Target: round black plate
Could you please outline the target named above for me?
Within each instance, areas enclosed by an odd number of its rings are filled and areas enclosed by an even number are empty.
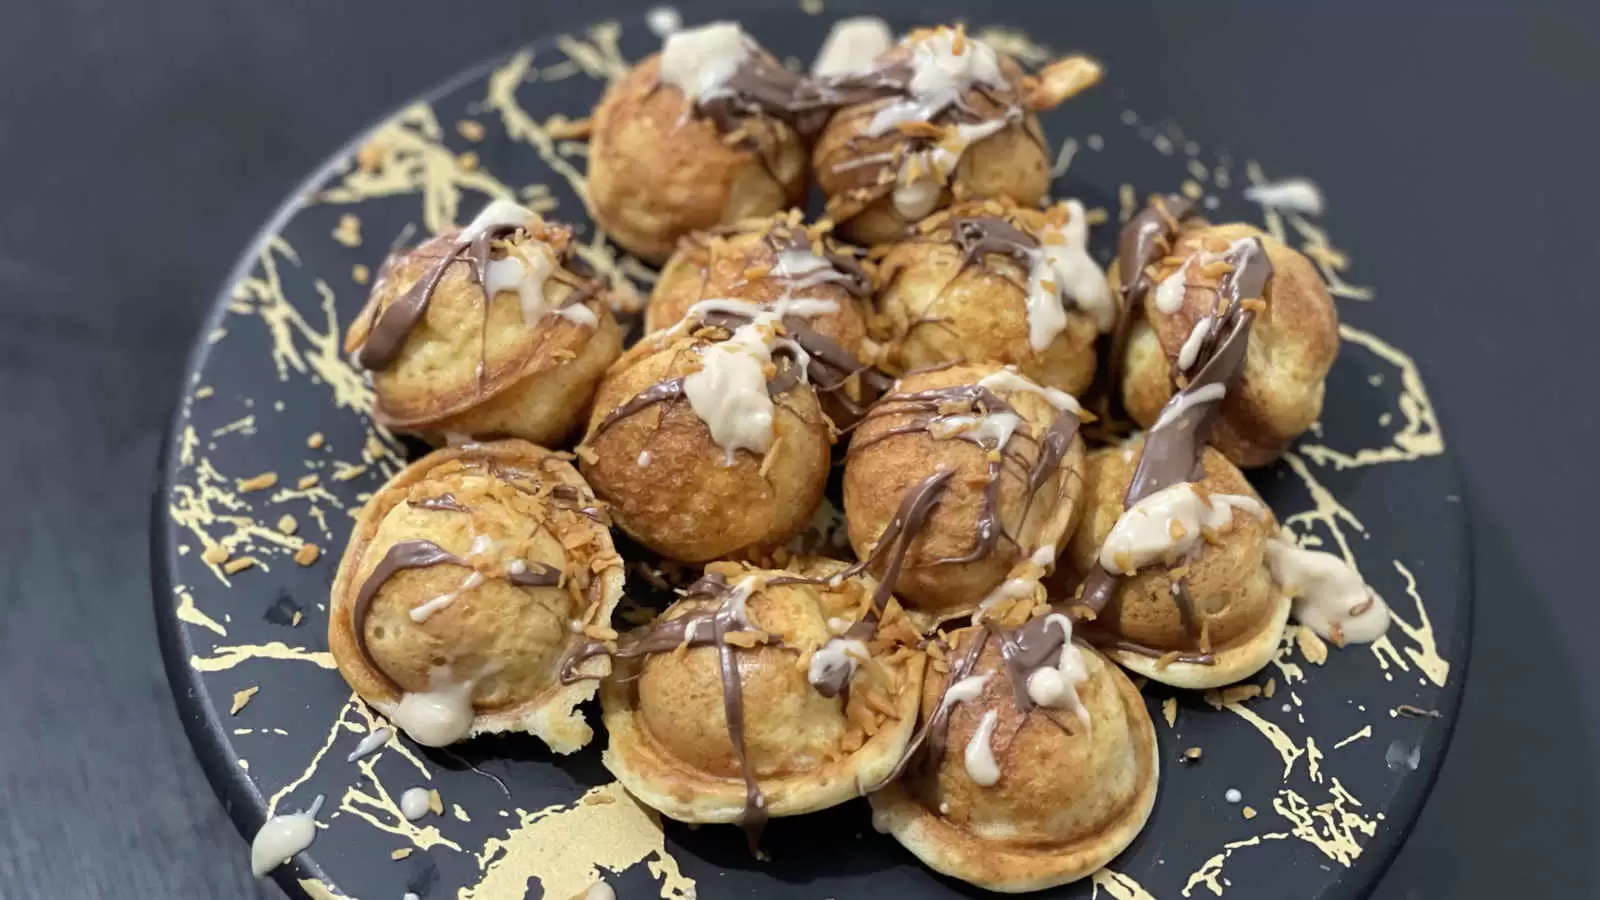
[[[409,890],[424,898],[568,898],[605,877],[623,898],[954,896],[983,893],[927,871],[892,840],[873,832],[865,801],[772,825],[764,841],[772,861],[753,861],[735,828],[661,825],[626,799],[599,763],[598,747],[560,759],[529,738],[480,739],[447,753],[398,744],[357,764],[345,759],[375,720],[343,684],[326,649],[326,594],[356,509],[403,461],[404,447],[369,423],[370,390],[340,352],[342,332],[389,246],[467,219],[491,196],[514,196],[595,236],[572,185],[581,181],[586,146],[551,135],[550,116],[584,117],[610,77],[659,44],[643,17],[541,42],[466,75],[390,117],[371,134],[385,150],[376,173],[357,165],[357,141],[316,174],[267,226],[224,292],[194,350],[154,503],[155,597],[168,672],[189,734],[219,796],[248,837],[270,812],[298,811],[325,794],[316,843],[276,875],[290,893],[396,900]],[[1315,666],[1293,640],[1255,682],[1272,696],[1238,700],[1146,688],[1162,751],[1163,786],[1148,828],[1107,871],[1046,895],[1083,898],[1101,889],[1119,900],[1188,897],[1352,897],[1365,891],[1403,840],[1445,751],[1464,673],[1470,611],[1465,508],[1427,392],[1410,357],[1381,338],[1386,310],[1317,219],[1271,215],[1241,195],[1251,179],[1284,175],[1178,128],[1155,87],[1120,80],[1149,49],[1135,29],[1085,16],[1068,39],[1031,36],[1055,50],[1084,49],[1107,62],[1108,82],[1044,120],[1050,138],[1066,145],[1056,192],[1109,212],[1094,249],[1106,261],[1125,199],[1159,190],[1200,191],[1213,218],[1259,221],[1320,260],[1339,298],[1345,344],[1330,378],[1324,421],[1284,461],[1254,477],[1263,495],[1292,527],[1352,559],[1395,609],[1394,627],[1379,645],[1336,650]],[[735,14],[775,53],[808,61],[834,18],[873,6],[830,0],[822,16],[788,5],[753,15],[745,2],[683,13],[690,23]],[[439,789],[445,812],[410,824],[397,811],[400,792],[417,784]],[[650,273],[596,240],[590,261],[644,280]],[[202,558],[218,542],[256,565],[230,574]],[[1019,30],[993,36],[1013,52],[1039,51]],[[291,559],[303,541],[320,547],[323,558],[304,568]],[[271,471],[277,485],[247,492],[239,482]],[[1188,747],[1203,749],[1199,762],[1178,762]],[[292,536],[278,529],[285,514],[296,520]]]

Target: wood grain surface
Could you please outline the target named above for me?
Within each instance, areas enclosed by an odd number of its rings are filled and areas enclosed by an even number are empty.
[[[203,778],[176,720],[154,641],[147,564],[149,494],[158,441],[198,319],[241,249],[278,202],[328,153],[381,113],[457,70],[523,40],[639,5],[592,0],[579,6],[530,0],[305,2],[41,0],[8,5],[0,34],[0,381],[5,413],[0,453],[0,898],[243,898],[277,896],[248,877],[244,847]],[[1493,896],[1586,897],[1600,892],[1595,741],[1600,734],[1600,664],[1589,647],[1600,626],[1590,564],[1600,480],[1594,473],[1593,341],[1600,324],[1591,278],[1600,259],[1593,220],[1600,189],[1593,159],[1600,9],[1477,3],[1277,5],[1226,2],[1157,10],[1141,2],[1104,10],[1082,3],[1061,6],[1062,45],[1070,45],[1070,16],[1113,15],[1149,32],[1151,60],[1190,130],[1321,182],[1392,315],[1394,340],[1418,357],[1470,489],[1478,596],[1474,653],[1460,725],[1433,798],[1376,896],[1388,900]]]

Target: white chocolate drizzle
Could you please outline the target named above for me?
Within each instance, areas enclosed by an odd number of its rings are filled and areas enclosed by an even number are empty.
[[[409,615],[412,621],[420,624],[426,621],[436,612],[450,605],[463,593],[481,586],[486,580],[480,572],[474,571],[454,590],[435,597],[409,610]]]
[[[393,729],[386,726],[381,726],[374,729],[364,736],[358,744],[346,758],[347,762],[352,763],[374,752],[387,743],[394,733]]]
[[[1164,407],[1155,424],[1151,427],[1151,431],[1164,427],[1191,408],[1202,403],[1221,401],[1226,395],[1225,385],[1221,383],[1212,383],[1181,393]]]
[[[528,208],[509,200],[497,199],[487,204],[461,232],[457,239],[458,243],[468,244],[487,231],[498,228],[522,227],[535,216]]]
[[[842,682],[847,685],[855,678],[860,662],[869,658],[869,653],[864,641],[835,637],[829,640],[814,652],[809,663],[808,677],[809,683],[815,686],[831,682],[840,683],[835,674],[841,671],[847,672]]]
[[[1086,211],[1078,200],[1067,200],[1068,219],[1062,226],[1049,228],[1040,235],[1040,245],[1033,253],[1026,304],[1028,313],[1030,345],[1035,352],[1043,352],[1066,326],[1067,312],[1063,296],[1095,321],[1097,330],[1102,333],[1110,331],[1116,320],[1117,308],[1104,274],[1087,251],[1088,228]]]
[[[753,51],[752,44],[737,23],[723,21],[672,33],[664,42],[660,57],[659,76],[661,83],[677,88],[691,101],[712,99],[728,91],[726,83]]]
[[[1232,526],[1234,509],[1238,508],[1264,518],[1267,510],[1258,500],[1242,495],[1211,493],[1204,497],[1187,481],[1150,494],[1127,509],[1116,521],[1101,548],[1099,559],[1102,566],[1111,574],[1127,574],[1158,560],[1170,562],[1187,555],[1202,536],[1202,528],[1222,530]]]
[[[894,42],[892,31],[883,19],[872,16],[858,16],[839,20],[831,27],[811,68],[811,75],[819,77],[861,73],[871,69],[877,57],[891,48]]]
[[[985,712],[978,726],[967,744],[964,755],[965,770],[974,783],[986,787],[994,785],[1000,778],[1000,772],[994,756],[991,744],[993,733],[997,723],[998,711],[991,708]]]
[[[1063,646],[1056,666],[1040,666],[1028,675],[1026,685],[1029,698],[1040,707],[1071,710],[1086,727],[1090,724],[1089,712],[1077,694],[1078,687],[1088,680],[1087,667],[1081,651],[1072,641],[1072,626],[1069,618],[1059,613],[1051,613],[1046,618],[1046,627],[1054,623],[1063,632]]]
[[[409,821],[414,821],[421,818],[430,811],[430,793],[428,789],[421,787],[412,787],[403,792],[399,804],[402,815]]]
[[[1199,350],[1210,332],[1215,320],[1214,317],[1208,315],[1198,319],[1181,347],[1176,360],[1179,372],[1186,372],[1192,367],[1198,356]]]
[[[1281,588],[1294,599],[1293,612],[1295,619],[1324,638],[1336,638],[1346,643],[1371,643],[1386,633],[1390,618],[1388,608],[1381,597],[1366,584],[1358,572],[1341,557],[1327,552],[1304,549],[1279,536],[1267,543],[1266,560],[1271,575]]]
[[[1008,365],[979,379],[978,386],[997,392],[1004,391],[1020,391],[1034,394],[1042,398],[1058,411],[1078,413],[1081,407],[1073,396],[1056,388],[1043,386],[1020,374],[1015,366]]]
[[[324,796],[318,795],[309,808],[301,812],[274,816],[268,819],[256,834],[251,843],[251,861],[252,871],[256,877],[262,877],[310,846],[316,835],[315,817],[324,803]]]
[[[474,716],[472,701],[474,685],[472,681],[452,682],[447,669],[439,669],[430,674],[430,689],[422,692],[406,692],[390,717],[392,722],[416,742],[425,746],[441,747],[463,739],[470,733]]]
[[[882,107],[866,126],[865,134],[870,137],[882,136],[903,122],[927,121],[944,109],[958,102],[976,84],[998,89],[1006,86],[997,55],[987,44],[964,36],[958,53],[956,31],[942,28],[914,43],[910,61],[912,73],[907,89],[908,98]]]
[[[1324,207],[1323,197],[1317,185],[1309,179],[1298,177],[1275,182],[1252,185],[1245,188],[1243,194],[1246,199],[1266,207],[1317,216],[1322,214]]]

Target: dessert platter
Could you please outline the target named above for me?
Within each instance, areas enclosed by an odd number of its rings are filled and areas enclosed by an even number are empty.
[[[1383,308],[1322,223],[1325,201],[1307,178],[1268,179],[1258,162],[1207,148],[1168,118],[1146,120],[1118,88],[1117,53],[1071,31],[1057,39],[952,19],[846,16],[807,3],[753,14],[667,8],[526,47],[402,109],[342,152],[292,199],[242,262],[194,351],[155,503],[154,571],[165,658],[185,724],[214,785],[250,844],[249,865],[299,896],[364,898],[851,897],[1036,892],[1047,897],[1360,896],[1400,845],[1445,750],[1459,692],[1470,603],[1460,491],[1425,387],[1410,357],[1371,331]]]

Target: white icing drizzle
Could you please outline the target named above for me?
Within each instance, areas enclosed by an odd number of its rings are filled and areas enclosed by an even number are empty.
[[[938,416],[930,422],[928,428],[930,435],[936,439],[949,439],[954,438],[968,441],[989,449],[1003,449],[1023,421],[1018,414],[1010,412],[992,412],[981,416],[959,415]]]
[[[1030,557],[1030,563],[1043,569],[1047,569],[1053,565],[1059,556],[1059,551],[1054,545],[1046,544],[1036,549]]]
[[[1006,391],[1022,391],[1040,396],[1054,408],[1060,412],[1070,411],[1076,413],[1080,411],[1080,406],[1072,395],[1058,389],[1043,386],[1020,374],[1015,366],[1008,365],[979,379],[978,386],[997,392]]]
[[[1152,431],[1168,424],[1189,409],[1199,404],[1222,400],[1226,394],[1226,387],[1221,383],[1211,383],[1181,394],[1173,401],[1168,403],[1163,409],[1155,424],[1151,427]]]
[[[524,323],[531,325],[541,319],[548,310],[544,293],[544,286],[554,268],[550,260],[539,248],[534,248],[527,255],[513,251],[502,258],[491,261],[486,270],[484,291],[491,296],[510,290],[518,295]]]
[[[992,673],[986,673],[962,678],[949,688],[941,702],[941,708],[947,708],[962,702],[969,702],[978,698]]]
[[[936,209],[943,194],[943,186],[936,181],[927,179],[920,179],[911,183],[898,185],[892,192],[892,201],[896,212],[905,220],[919,220],[926,217]]]
[[[428,789],[421,787],[412,787],[402,793],[399,805],[402,813],[407,820],[414,821],[426,815],[430,810],[430,793]]]
[[[847,171],[858,168],[885,164],[891,162],[895,159],[895,153],[891,151],[884,152],[848,158],[834,165],[831,171],[838,172]]]
[[[1175,271],[1159,283],[1154,293],[1157,310],[1165,314],[1175,314],[1182,306],[1186,290],[1187,272],[1195,257],[1191,256]]]
[[[1028,313],[1030,345],[1035,352],[1044,351],[1065,327],[1067,321],[1066,298],[1095,321],[1098,332],[1108,332],[1115,323],[1117,308],[1104,274],[1087,251],[1088,228],[1086,211],[1079,200],[1067,200],[1068,219],[1062,226],[1049,228],[1040,235],[1040,246],[1033,253],[1026,304]]]
[[[942,28],[913,44],[910,62],[912,73],[905,100],[889,104],[879,111],[868,124],[864,134],[870,137],[881,136],[903,122],[927,121],[939,111],[958,101],[972,86],[981,85],[999,89],[1007,86],[996,53],[984,43],[963,36],[961,51],[956,53],[956,32],[947,28]]]
[[[1124,574],[1159,560],[1171,561],[1188,554],[1200,539],[1202,527],[1221,530],[1231,526],[1235,507],[1264,518],[1266,510],[1259,501],[1244,495],[1210,493],[1207,499],[1195,490],[1193,483],[1183,482],[1155,492],[1137,502],[1119,517],[1102,545],[1099,557],[1101,565],[1111,574]]]
[[[870,15],[838,20],[831,28],[811,68],[811,74],[818,77],[860,73],[871,69],[877,57],[891,48],[894,42],[892,31],[884,20]]]
[[[490,553],[497,547],[496,543],[489,535],[479,535],[475,536],[469,547],[468,556],[482,556]]]
[[[747,38],[738,24],[724,21],[673,33],[664,41],[660,57],[660,82],[677,88],[691,101],[714,98],[727,91],[726,82],[753,51],[752,42]]]
[[[993,732],[997,724],[998,710],[990,709],[984,713],[982,720],[967,744],[964,755],[965,770],[974,783],[985,787],[994,785],[999,779],[1001,773],[994,757],[991,744]]]
[[[1040,583],[1038,578],[1012,577],[1004,580],[986,595],[979,605],[979,610],[987,610],[1000,603],[1013,599],[1031,596],[1036,586]]]
[[[1318,216],[1322,214],[1324,207],[1323,197],[1317,185],[1310,180],[1302,177],[1294,177],[1275,182],[1253,185],[1245,188],[1243,194],[1246,199],[1266,207]]]
[[[523,227],[529,219],[535,218],[534,214],[525,207],[510,200],[496,199],[487,204],[462,231],[456,240],[462,243],[469,243],[487,231],[501,227]]]
[[[436,612],[452,604],[462,593],[476,588],[483,584],[486,578],[479,572],[473,571],[455,590],[435,597],[413,608],[409,612],[410,618],[417,623],[422,623],[426,621]]]
[[[1041,707],[1072,710],[1078,719],[1086,726],[1090,724],[1089,712],[1078,697],[1077,688],[1088,680],[1087,667],[1081,651],[1072,641],[1072,626],[1069,618],[1059,613],[1051,613],[1046,618],[1046,628],[1053,624],[1060,628],[1063,634],[1063,647],[1056,666],[1041,666],[1027,676],[1026,688],[1030,699]]]
[[[1182,307],[1187,288],[1187,278],[1190,267],[1195,264],[1204,265],[1221,260],[1239,252],[1254,239],[1250,238],[1240,238],[1231,242],[1225,251],[1203,251],[1190,254],[1176,270],[1158,284],[1154,293],[1157,311],[1169,315],[1175,313]]]
[[[1367,585],[1357,571],[1341,557],[1327,552],[1304,549],[1279,536],[1267,543],[1266,560],[1272,576],[1281,588],[1294,599],[1293,612],[1296,620],[1310,628],[1323,638],[1332,638],[1336,626],[1346,643],[1369,643],[1384,635],[1390,620],[1387,604]]]
[[[347,762],[352,763],[374,752],[387,743],[394,733],[393,729],[386,726],[381,726],[367,733],[347,757]]]
[[[324,795],[318,795],[308,809],[297,813],[277,815],[268,819],[254,837],[251,844],[251,861],[252,871],[256,877],[262,877],[311,845],[316,835],[315,817],[324,803]]]
[[[860,662],[869,658],[869,653],[864,641],[833,637],[814,652],[809,663],[808,680],[814,686],[830,681],[834,674],[842,670],[846,671],[845,684],[853,681]]]
[[[430,689],[424,692],[406,692],[390,717],[392,722],[416,742],[425,746],[438,747],[445,746],[465,738],[471,730],[474,716],[472,703],[473,681],[452,682],[447,669],[439,669],[430,674]]]
[[[1192,367],[1204,341],[1209,334],[1214,323],[1214,317],[1208,315],[1197,320],[1193,328],[1180,349],[1176,362],[1180,372],[1186,372]]]
[[[683,392],[693,410],[706,425],[714,442],[724,449],[726,464],[732,465],[735,452],[742,449],[762,455],[772,446],[774,405],[767,391],[764,367],[771,362],[771,333],[765,322],[756,321],[736,328],[728,340],[706,346],[701,352],[702,368],[683,379]]]
[[[682,28],[682,20],[681,15],[675,7],[662,5],[650,9],[647,15],[647,24],[651,31],[659,37],[665,38],[678,31]]]

